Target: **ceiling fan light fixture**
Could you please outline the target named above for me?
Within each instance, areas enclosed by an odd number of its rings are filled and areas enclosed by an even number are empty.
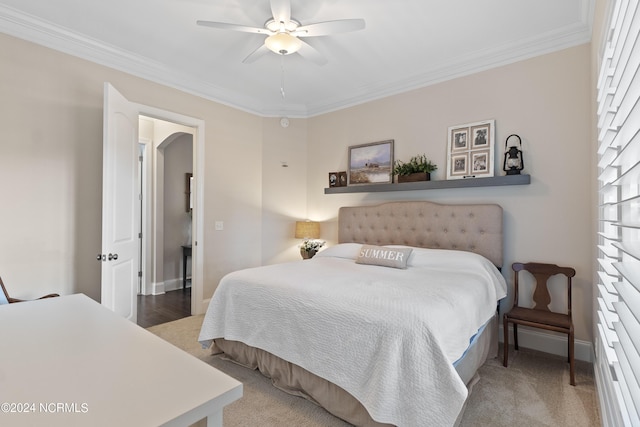
[[[291,54],[297,52],[301,48],[302,44],[301,40],[296,37],[289,34],[285,32],[280,32],[270,36],[266,38],[265,43],[268,49],[269,49],[275,53],[282,55],[286,55]]]

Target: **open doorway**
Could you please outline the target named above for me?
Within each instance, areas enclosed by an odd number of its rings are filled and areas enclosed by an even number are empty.
[[[104,117],[103,196],[101,274],[101,304],[135,323],[137,316],[137,296],[139,288],[151,289],[153,284],[164,283],[161,263],[154,263],[154,254],[159,253],[164,232],[156,223],[163,211],[159,206],[163,197],[153,176],[163,169],[162,151],[148,141],[141,141],[139,133],[139,119],[141,115],[169,123],[173,126],[182,127],[185,131],[165,130],[166,137],[158,137],[159,131],[152,140],[163,141],[174,134],[187,133],[192,135],[192,177],[191,188],[193,207],[191,217],[192,254],[191,283],[191,315],[206,312],[206,304],[203,297],[203,254],[204,236],[201,224],[204,208],[204,143],[205,125],[203,120],[194,118],[129,101],[110,84],[105,81]],[[154,163],[156,167],[148,167],[152,162],[144,162],[142,177],[137,174],[140,141],[144,147],[143,152],[146,159],[158,158]],[[141,181],[147,193],[140,205],[140,185]],[[140,237],[144,239],[140,250]],[[137,210],[144,210],[142,217]]]
[[[196,128],[156,118],[140,115],[139,120],[141,202],[140,266],[141,270],[138,297],[138,325],[147,327],[189,316],[192,312],[192,273],[193,199],[192,194],[194,163],[194,142]]]

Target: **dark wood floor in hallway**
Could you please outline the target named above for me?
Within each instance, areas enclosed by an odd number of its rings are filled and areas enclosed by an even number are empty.
[[[156,325],[180,319],[191,315],[191,289],[190,287],[185,290],[181,289],[167,292],[160,295],[138,295],[138,303],[137,324],[142,327],[147,328]]]

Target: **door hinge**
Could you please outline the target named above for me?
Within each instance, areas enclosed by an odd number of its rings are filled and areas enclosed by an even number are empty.
[[[139,238],[141,239],[142,237],[142,232],[139,232],[138,237]]]
[[[142,275],[142,271],[139,271],[138,273],[138,277],[140,277],[141,279]]]

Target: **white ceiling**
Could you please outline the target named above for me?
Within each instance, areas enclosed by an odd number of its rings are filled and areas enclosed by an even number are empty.
[[[241,63],[243,59],[264,41],[265,35],[225,31],[196,25],[196,20],[208,20],[260,27],[272,16],[268,0],[0,0],[0,31],[234,107],[264,116],[308,117],[576,45],[590,41],[593,0],[303,0],[291,0],[292,17],[304,25],[337,19],[364,18],[367,26],[362,31],[304,39],[329,59],[326,65],[318,66],[295,54],[284,57],[271,53],[250,64]],[[281,96],[282,81],[286,97]]]

